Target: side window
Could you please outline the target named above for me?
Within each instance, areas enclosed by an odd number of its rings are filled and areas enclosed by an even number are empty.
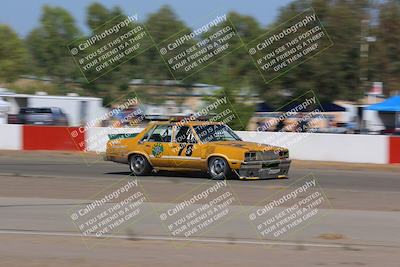
[[[152,132],[150,136],[147,141],[152,142],[171,142],[172,136],[172,126],[170,125],[158,125]]]
[[[155,127],[154,127],[150,129],[145,133],[145,134],[141,140],[141,142],[147,142],[149,138],[153,131],[154,131]]]
[[[190,144],[197,143],[197,142],[193,133],[193,132],[190,127],[186,126],[178,126],[176,130],[176,134],[175,139],[177,143],[192,143]]]

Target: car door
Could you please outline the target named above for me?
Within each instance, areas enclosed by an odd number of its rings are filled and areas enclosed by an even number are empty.
[[[169,162],[168,156],[170,153],[171,148],[172,132],[172,125],[166,124],[161,124],[155,126],[145,135],[141,142],[142,142],[145,151],[149,156],[151,164],[155,167],[164,167],[168,166]]]
[[[174,165],[180,168],[201,169],[201,148],[194,134],[193,129],[189,126],[183,125],[185,126],[178,126],[178,125],[174,127],[174,136],[172,144],[173,149],[172,149],[171,153],[174,160]]]

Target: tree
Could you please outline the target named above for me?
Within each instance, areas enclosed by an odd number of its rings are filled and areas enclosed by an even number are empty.
[[[185,32],[190,32],[190,29],[185,24],[185,23],[178,19],[176,15],[169,6],[162,6],[159,11],[149,15],[145,23],[146,28],[157,46],[162,42],[182,31]],[[139,73],[142,74],[142,78],[151,80],[164,79],[173,79],[173,77],[169,71],[167,65],[163,60],[156,46],[153,46],[153,48],[149,49],[138,58],[142,64],[141,69]]]
[[[297,0],[282,9],[274,26],[279,24],[293,17],[303,11],[303,10],[312,6],[333,42],[332,46],[299,66],[291,70],[269,85],[280,90],[285,89],[291,91],[294,97],[301,95],[312,89],[321,101],[332,101],[338,99],[343,99],[356,100],[364,93],[360,85],[360,43],[361,21],[369,16],[369,13],[372,6],[369,0],[331,0],[327,1],[321,0]],[[275,99],[281,98],[275,90]]]
[[[42,73],[54,78],[57,83],[62,83],[68,78],[78,77],[79,70],[73,61],[72,55],[70,53],[67,48],[67,44],[79,36],[79,31],[75,24],[75,20],[65,9],[57,7],[44,6],[42,12],[41,23],[39,27],[31,31],[31,32],[26,39],[26,43],[32,55],[35,64],[38,69],[37,73]]]
[[[188,41],[180,47],[178,52],[224,27],[232,22],[241,39],[236,38],[230,41],[230,45],[239,48],[208,65],[185,80],[186,84],[197,82],[220,85],[230,95],[259,93],[269,104],[280,106],[288,101],[281,92],[290,92],[292,97],[297,97],[312,89],[321,101],[332,101],[338,99],[356,100],[364,93],[360,79],[360,70],[364,65],[360,56],[361,20],[370,19],[370,35],[376,36],[378,40],[370,45],[368,81],[383,81],[386,89],[397,90],[400,86],[400,19],[400,2],[396,0],[295,0],[280,10],[276,20],[270,25],[264,28],[252,17],[232,12],[228,14],[229,21],[215,27],[195,40]],[[73,18],[64,8],[44,6],[40,26],[32,30],[25,41],[30,54],[25,52],[24,46],[13,31],[5,26],[0,26],[0,36],[3,40],[0,46],[0,80],[13,79],[28,69],[31,74],[50,76],[59,84],[69,78],[83,78],[66,46],[80,35]],[[246,44],[312,6],[333,42],[333,46],[269,83],[265,84],[246,48]],[[88,93],[111,98],[127,90],[129,81],[136,78],[150,80],[174,79],[158,50],[163,46],[173,41],[177,33],[189,33],[194,30],[181,21],[169,6],[163,6],[156,12],[148,16],[144,24],[151,37],[142,42],[142,47],[152,47],[141,54],[120,65],[97,80],[89,84],[84,83],[83,87]],[[108,8],[98,3],[88,5],[86,20],[92,34],[116,16],[125,16],[119,7]]]
[[[219,104],[215,110],[211,110],[210,114],[206,114],[211,120],[214,116],[220,120],[217,120],[228,124],[233,130],[246,130],[249,121],[255,110],[255,105],[245,104],[243,98],[239,100],[235,91],[231,89],[222,89],[217,91],[213,97],[205,97],[204,99],[208,105],[213,105],[221,99],[225,99],[226,103]]]
[[[123,14],[123,13],[120,8],[116,7],[110,10],[103,6],[102,4],[95,2],[88,6],[87,9],[86,22],[89,27],[92,31],[97,28],[101,26],[108,21],[115,17]]]
[[[230,39],[222,44],[229,44],[228,49],[222,53],[220,57],[216,57],[215,61],[199,72],[198,77],[199,81],[210,84],[215,84],[223,88],[214,97],[221,98],[225,97],[229,100],[227,104],[219,106],[217,113],[222,113],[226,110],[231,111],[235,115],[233,119],[227,122],[229,126],[236,130],[244,130],[255,109],[254,105],[250,105],[246,104],[247,101],[251,102],[251,94],[256,93],[259,88],[263,88],[264,83],[255,65],[247,51],[246,44],[252,41],[264,33],[258,22],[253,17],[241,15],[235,12],[230,12],[227,16],[227,20],[217,25],[212,28],[202,36],[204,39],[225,28],[231,27],[236,34]],[[212,97],[208,102],[214,102]]]
[[[107,8],[102,5],[98,3],[93,3],[87,7],[87,15],[86,22],[92,31],[98,27],[99,27],[105,23],[106,21],[110,19],[110,13]]]
[[[23,42],[13,30],[9,26],[5,25],[0,25],[0,80],[2,81],[9,82],[15,79],[20,75],[24,73],[27,70],[29,54]]]
[[[98,96],[102,96],[105,100],[105,102],[110,102],[109,100],[120,96],[121,92],[125,93],[129,85],[130,80],[133,78],[135,67],[142,65],[134,58],[127,62],[113,66],[114,68],[97,79],[87,84],[83,84],[85,89]],[[105,30],[126,19],[127,17],[118,6],[110,9],[109,9],[98,3],[94,3],[88,6],[86,16],[86,21],[90,29],[92,35],[100,33]],[[105,39],[105,42],[100,42],[93,45],[89,48],[94,51],[103,46],[108,42],[127,32],[137,26],[137,23],[133,22],[126,28],[122,29],[117,33],[110,35],[110,37]],[[94,77],[95,73],[91,74],[89,73],[88,77]]]
[[[263,31],[258,22],[253,18],[249,16],[244,16],[234,12],[232,12],[227,15],[227,21],[218,25],[202,36],[205,38],[218,31],[228,26],[233,28],[237,35],[226,42],[229,43],[229,49],[218,59],[212,64],[202,71],[200,78],[206,83],[216,84],[222,86],[227,90],[237,90],[237,94],[240,89],[249,88],[254,92],[257,87],[263,85],[260,75],[254,63],[248,53],[245,44],[246,44],[260,36],[263,32]]]
[[[400,18],[400,2],[395,0],[389,0],[379,4],[378,8],[379,12],[379,21],[376,27],[372,31],[372,35],[376,36],[376,42],[371,44],[370,53],[371,54],[370,61],[370,81],[383,81],[386,94],[388,95],[392,92],[400,89]]]

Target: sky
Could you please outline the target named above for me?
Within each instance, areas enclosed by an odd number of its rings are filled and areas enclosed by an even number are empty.
[[[224,14],[230,11],[234,11],[244,15],[249,15],[254,17],[264,26],[274,21],[279,12],[279,8],[285,6],[293,0],[202,0],[200,1],[184,0],[99,0],[95,1],[91,0],[1,0],[0,17],[0,24],[7,24],[13,28],[21,37],[25,37],[32,29],[39,25],[39,21],[41,14],[41,9],[43,5],[59,6],[64,8],[70,12],[76,20],[78,26],[84,32],[88,31],[85,21],[85,15],[87,6],[93,2],[98,2],[109,8],[115,6],[120,6],[127,15],[138,14],[140,20],[144,20],[150,14],[155,12],[162,6],[167,4],[172,7],[180,19],[184,21],[188,26],[193,27],[199,26],[205,23],[212,17],[220,14]]]

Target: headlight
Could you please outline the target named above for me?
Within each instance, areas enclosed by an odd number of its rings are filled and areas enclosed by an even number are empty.
[[[279,157],[282,158],[289,158],[289,151],[287,150],[280,150],[279,153]]]
[[[249,152],[245,153],[245,161],[255,161],[256,159],[256,152]]]

